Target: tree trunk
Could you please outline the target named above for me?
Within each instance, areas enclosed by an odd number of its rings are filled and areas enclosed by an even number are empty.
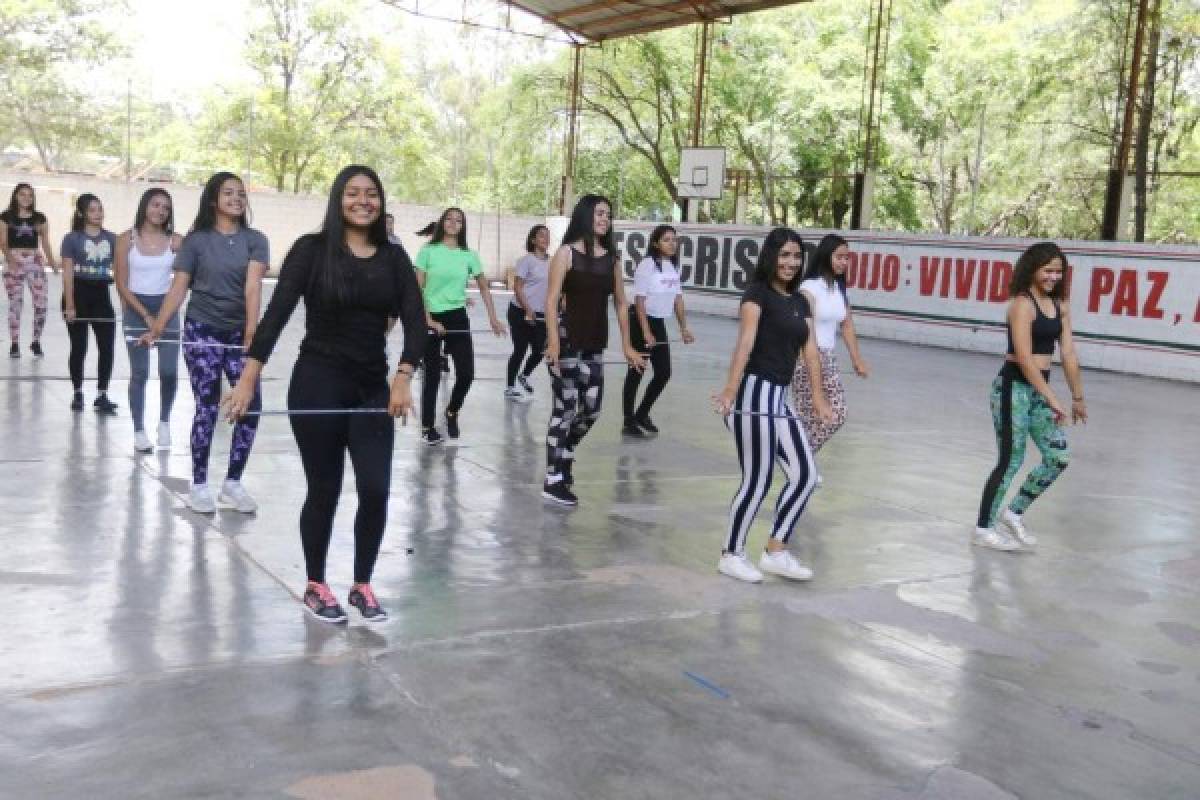
[[[1155,106],[1155,95],[1158,67],[1158,59],[1161,36],[1161,0],[1156,0],[1150,15],[1146,68],[1143,91],[1138,116],[1134,156],[1135,184],[1135,220],[1134,241],[1145,242],[1148,199],[1148,160]]]

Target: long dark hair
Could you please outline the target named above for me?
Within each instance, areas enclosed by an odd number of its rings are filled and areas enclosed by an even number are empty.
[[[581,197],[576,203],[562,241],[563,245],[571,245],[582,241],[587,256],[592,256],[595,242],[597,238],[606,251],[611,254],[616,252],[613,228],[611,221],[607,233],[601,237],[596,237],[594,226],[594,213],[597,206],[602,203],[608,206],[611,212],[612,204],[607,197],[596,194],[588,194]]]
[[[804,273],[804,279],[823,278],[828,284],[836,284],[844,297],[846,293],[846,274],[836,275],[832,265],[832,258],[837,249],[843,246],[848,246],[848,242],[842,237],[836,234],[827,234],[820,241]]]
[[[364,175],[375,185],[380,197],[380,213],[367,230],[368,241],[378,249],[391,247],[386,228],[386,199],[382,182],[374,170],[364,165],[349,165],[341,170],[335,178],[331,187],[321,230],[317,236],[319,241],[318,256],[311,278],[323,302],[333,305],[342,304],[349,294],[343,264],[352,256],[345,242],[346,226],[342,204],[346,186],[355,176]]]
[[[169,237],[174,231],[173,200],[167,191],[158,187],[146,189],[141,198],[135,216],[133,228],[135,232],[140,232],[145,223],[149,203],[157,196],[165,197],[168,203],[168,214],[164,226],[164,231]]]
[[[8,208],[9,215],[15,219],[20,211],[17,198],[18,193],[23,189],[28,189],[33,197],[33,201],[30,207],[31,212],[36,213],[36,194],[31,184],[23,182],[17,184],[12,191]]]
[[[536,224],[532,226],[527,235],[525,246],[526,252],[533,254],[536,250],[536,246],[535,239],[539,232],[543,230],[549,231],[548,227],[543,224]]]
[[[784,246],[789,242],[795,242],[800,248],[801,264],[792,280],[787,284],[786,288],[789,293],[794,293],[803,279],[805,255],[804,243],[799,234],[795,230],[785,227],[779,227],[772,230],[765,238],[757,260],[754,276],[754,280],[770,285],[777,270],[779,255]]]
[[[458,234],[458,246],[464,250],[469,250],[467,234],[467,216],[461,208],[455,207],[447,207],[436,222],[432,222],[417,232],[418,236],[431,236],[430,244],[441,243],[447,235],[445,231],[445,221],[450,212],[456,212],[462,217],[462,226]]]
[[[1066,257],[1058,245],[1052,242],[1040,242],[1032,245],[1021,254],[1013,268],[1013,273],[1009,288],[1010,298],[1014,298],[1031,288],[1035,273],[1055,258],[1060,259],[1063,266],[1063,279],[1058,282],[1050,294],[1055,300],[1061,300],[1065,297],[1068,269],[1069,265]]]
[[[77,198],[71,224],[71,231],[82,231],[86,228],[88,211],[92,202],[101,203],[101,209],[103,205],[100,200],[95,194],[89,193],[84,193]]]
[[[229,180],[235,180],[244,185],[243,181],[238,175],[227,171],[221,171],[212,175],[205,185],[200,198],[198,211],[190,231],[201,231],[214,229],[216,221],[216,207],[222,186]],[[247,201],[246,210],[237,218],[241,228],[249,228],[249,205]]]
[[[670,225],[663,224],[654,228],[650,235],[647,248],[648,255],[653,261],[660,273],[662,269],[662,263],[664,256],[661,250],[661,240],[668,233],[672,233],[677,235],[677,231]],[[679,252],[677,247],[675,255],[668,259],[674,266],[678,267]]]

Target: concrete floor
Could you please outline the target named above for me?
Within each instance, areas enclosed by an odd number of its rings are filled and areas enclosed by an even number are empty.
[[[1036,555],[1004,555],[967,546],[980,490],[995,455],[985,398],[999,359],[874,341],[864,344],[875,374],[866,382],[849,377],[850,422],[820,456],[825,481],[800,524],[793,547],[818,573],[810,585],[740,585],[714,569],[737,472],[732,442],[707,402],[723,378],[733,322],[699,317],[699,345],[676,351],[676,375],[654,415],[664,433],[654,442],[620,440],[619,368],[613,367],[605,416],[580,451],[577,510],[546,507],[539,496],[548,395],[544,370],[530,406],[503,402],[500,359],[481,359],[458,447],[423,448],[412,424],[397,436],[391,522],[374,585],[393,616],[382,626],[328,627],[305,617],[296,598],[304,580],[296,524],[305,485],[286,421],[265,420],[245,480],[262,505],[257,516],[196,516],[185,509],[191,393],[182,384],[172,452],[135,458],[124,393],[128,359],[118,354],[117,419],[70,413],[63,324],[52,318],[43,362],[1,362],[0,575],[9,626],[0,641],[0,798],[768,798],[972,799],[976,798],[1200,798],[1200,568],[1197,387],[1100,373],[1085,375],[1093,422],[1070,432],[1074,464],[1028,517],[1044,544]],[[348,487],[330,559],[331,581],[340,594],[348,587],[354,498]],[[297,319],[266,375],[267,406],[280,408],[302,324]],[[219,479],[229,438],[222,433],[212,461]],[[497,354],[505,345],[479,338],[477,349]],[[767,527],[761,518],[750,544],[760,548]]]

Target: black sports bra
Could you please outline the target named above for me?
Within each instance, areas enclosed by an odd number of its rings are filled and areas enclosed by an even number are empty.
[[[1055,348],[1055,344],[1062,335],[1061,308],[1055,298],[1051,298],[1056,310],[1056,317],[1052,318],[1046,316],[1042,311],[1040,306],[1031,294],[1027,293],[1035,308],[1035,318],[1031,325],[1032,351],[1033,355],[1053,355]],[[1015,355],[1011,326],[1008,329],[1008,355]]]

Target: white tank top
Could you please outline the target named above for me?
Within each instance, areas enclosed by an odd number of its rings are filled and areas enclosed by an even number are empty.
[[[131,248],[128,256],[129,270],[129,288],[133,293],[156,296],[166,294],[172,282],[175,254],[171,249],[169,240],[167,249],[160,255],[145,255],[138,249],[136,232],[131,232]]]

